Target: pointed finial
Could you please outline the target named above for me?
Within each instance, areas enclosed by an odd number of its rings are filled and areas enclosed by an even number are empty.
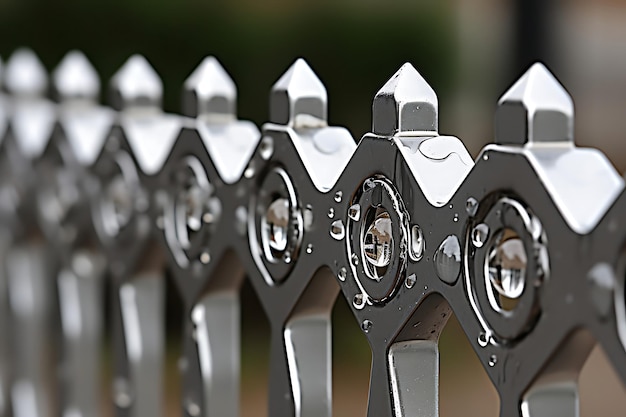
[[[28,96],[40,96],[45,94],[48,86],[48,76],[45,68],[37,56],[32,50],[25,48],[19,48],[10,57],[7,63],[4,76],[5,86],[9,92],[15,95]]]
[[[139,55],[132,55],[114,75],[110,82],[110,100],[111,104],[115,109],[120,110],[126,109],[132,107],[161,107],[163,88],[162,82],[155,70],[143,56]]]
[[[81,51],[74,50],[67,53],[53,72],[52,77],[55,94],[59,100],[86,99],[92,101],[97,100],[100,90],[100,79],[95,69],[85,55]]]
[[[574,108],[573,101],[565,89],[543,64],[535,63],[499,100],[495,118],[495,142],[501,144],[516,144],[521,145],[531,142],[573,141],[573,130]]]
[[[297,127],[326,125],[327,116],[327,94],[324,86],[305,60],[299,58],[273,86],[270,95],[270,121],[273,123]]]
[[[386,136],[392,136],[397,133],[426,132],[432,132],[436,134],[438,130],[438,100],[435,92],[426,81],[410,63],[405,63],[376,94],[373,103],[373,133]]]
[[[196,117],[204,115],[212,115],[217,116],[226,120],[233,119],[236,115],[236,98],[237,92],[236,87],[233,81],[215,57],[211,56],[204,59],[187,79],[184,84],[183,97],[183,114],[190,117]]]

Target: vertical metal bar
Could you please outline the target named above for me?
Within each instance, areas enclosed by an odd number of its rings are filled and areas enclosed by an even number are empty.
[[[12,333],[11,326],[11,312],[9,304],[9,289],[8,276],[6,266],[7,256],[11,239],[10,233],[4,231],[0,231],[0,417],[6,417],[10,416],[11,405],[10,396],[12,359],[11,350]]]
[[[191,312],[192,325],[186,335],[185,342],[185,357],[187,361],[185,365],[185,378],[183,382],[183,407],[187,416],[194,417],[199,415],[208,416],[238,416],[239,412],[240,326],[240,316],[239,299],[236,293],[228,291],[208,295],[199,300]]]
[[[147,272],[136,275],[131,281],[115,285],[113,335],[114,340],[115,370],[113,385],[113,394],[118,416],[141,417],[158,416],[162,414],[162,382],[164,335],[163,297],[164,293],[163,276],[157,272]]]
[[[44,245],[40,243],[25,243],[11,247],[8,253],[6,266],[9,286],[10,302],[13,320],[12,353],[14,360],[14,380],[11,392],[14,417],[41,417],[52,416],[53,405],[51,395],[51,386],[54,369],[52,353],[55,346],[54,329],[52,325],[53,309],[53,288],[54,278],[50,272],[49,256]]]
[[[73,268],[65,268],[58,273],[58,288],[62,331],[63,335],[61,387],[62,414],[79,417],[95,417],[101,415],[100,406],[100,371],[103,318],[103,282],[105,261],[100,254],[84,251],[74,254]]]

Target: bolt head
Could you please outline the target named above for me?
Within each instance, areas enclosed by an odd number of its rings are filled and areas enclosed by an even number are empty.
[[[411,64],[405,63],[376,94],[373,103],[373,133],[385,136],[392,136],[396,134],[415,134],[421,132],[429,132],[437,136],[438,126],[438,100],[435,92],[426,81]]]
[[[495,142],[501,144],[521,145],[534,142],[573,142],[573,131],[574,109],[573,101],[565,89],[543,64],[535,63],[499,100],[495,118]]]
[[[142,55],[132,55],[116,73],[112,78],[110,84],[110,100],[111,104],[116,110],[120,110],[137,107],[141,107],[148,108],[153,107],[160,108],[161,106],[163,91],[163,84],[157,73],[147,60]]]
[[[190,117],[207,116],[214,116],[230,120],[234,119],[236,114],[236,102],[237,90],[234,82],[215,57],[210,56],[204,59],[187,79],[184,84],[183,97],[183,114]]]
[[[316,127],[325,125],[327,120],[327,95],[325,87],[306,62],[300,57],[273,86],[270,95],[270,122],[293,127]]]
[[[100,92],[100,80],[97,72],[87,58],[82,52],[74,50],[67,53],[53,72],[52,76],[55,95],[61,100],[83,99],[96,100]]]
[[[41,96],[45,94],[48,87],[48,76],[45,68],[37,56],[32,50],[25,48],[19,48],[10,57],[7,62],[4,75],[4,82],[8,91],[14,95],[19,96]]]

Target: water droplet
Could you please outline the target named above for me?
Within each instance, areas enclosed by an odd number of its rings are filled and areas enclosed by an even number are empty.
[[[338,272],[338,279],[343,282],[346,280],[347,276],[347,270],[345,267],[341,267]]]
[[[406,287],[410,289],[411,288],[415,285],[417,279],[415,274],[409,274],[411,275],[407,276],[405,283]]]
[[[466,202],[466,212],[471,216],[475,216],[478,209],[478,202],[475,198],[471,197],[469,197]]]
[[[262,221],[262,231],[264,239],[268,242],[270,248],[276,251],[284,251],[287,246],[288,233],[289,215],[289,201],[285,198],[278,198],[269,205],[267,212]]]
[[[244,173],[244,177],[248,179],[252,178],[255,174],[256,171],[254,161],[250,161],[249,165],[248,166],[245,170]]]
[[[219,203],[210,207],[207,202],[211,192],[205,187],[199,185],[194,179],[192,184],[185,187],[183,191],[183,198],[177,202],[176,210],[178,215],[182,215],[183,224],[176,224],[180,242],[188,242],[191,234],[200,230],[203,224],[210,224],[216,221],[220,210]],[[209,211],[206,211],[208,207]]]
[[[272,138],[267,136],[262,139],[262,140],[259,146],[259,154],[263,160],[269,160],[271,157],[273,153],[274,149],[274,143]]]
[[[306,252],[307,254],[311,254],[313,251],[313,246],[312,244],[308,244],[308,246],[306,248]]]
[[[481,332],[478,337],[477,341],[478,341],[479,346],[484,347],[485,347],[488,345],[490,337],[489,337],[487,333],[483,332]]]
[[[342,197],[343,195],[342,191],[337,191],[335,194],[334,198],[335,202],[340,203],[342,201]]]
[[[335,220],[331,225],[330,231],[330,235],[336,240],[342,240],[345,236],[345,228],[343,223],[342,220]]]
[[[364,332],[367,333],[370,331],[373,325],[372,321],[366,319],[361,323],[361,327]]]
[[[358,263],[358,258],[356,254],[352,254],[351,259],[352,264],[356,266],[359,262]]]
[[[363,238],[362,247],[363,252],[369,264],[375,267],[371,271],[378,277],[375,268],[383,268],[389,265],[391,261],[393,245],[392,227],[391,218],[386,210],[379,209],[373,221],[369,226]]]
[[[200,262],[205,265],[209,263],[211,259],[210,254],[206,251],[200,254]]]
[[[292,259],[291,256],[291,252],[287,251],[283,254],[283,259],[284,263],[288,264],[291,263]]]
[[[474,246],[478,248],[482,247],[486,242],[489,236],[489,227],[486,223],[481,223],[474,227],[471,234],[471,239]]]
[[[123,377],[116,377],[113,382],[113,389],[114,403],[120,408],[128,408],[132,403],[132,399],[131,388],[129,383],[127,379]]]
[[[353,306],[358,309],[362,309],[364,306],[364,299],[363,294],[359,293],[355,295],[353,299]]]
[[[409,254],[412,260],[417,261],[421,260],[423,256],[425,249],[425,240],[421,228],[417,225],[413,225],[411,228],[411,236],[410,249]]]
[[[484,154],[483,156],[483,160],[487,161],[489,159],[489,155],[488,154]]]
[[[459,213],[455,213],[453,219],[454,222],[458,222],[459,219],[458,214]]]
[[[434,256],[434,262],[436,273],[441,280],[449,284],[454,284],[458,278],[461,267],[461,252],[459,240],[455,235],[450,235],[446,237],[437,250]]]
[[[493,355],[490,355],[488,363],[490,367],[492,367],[496,365],[498,360],[496,355],[495,354],[491,354]]]
[[[453,204],[450,204],[449,207],[449,209],[453,209]]]
[[[606,263],[598,263],[590,270],[587,276],[589,282],[591,286],[591,292],[590,292],[592,303],[601,317],[607,317],[612,310],[613,305],[614,291],[616,280],[613,267]]]
[[[490,281],[494,288],[500,295],[509,299],[517,299],[522,294],[525,284],[525,274],[527,262],[527,257],[523,242],[512,229],[506,229],[499,233],[496,242],[490,250],[488,256],[488,270]]]
[[[360,219],[360,209],[361,209],[359,204],[353,204],[348,210],[348,216],[351,220],[355,221],[359,221]]]

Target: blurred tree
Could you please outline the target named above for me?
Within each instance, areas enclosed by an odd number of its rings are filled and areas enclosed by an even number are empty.
[[[94,63],[104,80],[108,79],[130,54],[139,53],[146,55],[163,78],[165,85],[165,109],[178,112],[180,86],[185,78],[205,55],[212,54],[218,57],[237,83],[239,91],[239,115],[261,124],[267,119],[267,100],[269,88],[297,57],[306,58],[326,85],[329,93],[329,115],[331,123],[348,126],[357,139],[370,128],[370,103],[377,89],[406,61],[412,62],[443,97],[450,90],[455,71],[455,33],[452,13],[439,2],[375,1],[336,1],[294,2],[282,0],[263,2],[248,0],[231,1],[113,0],[0,0],[0,54],[5,58],[17,47],[25,45],[34,48],[48,68],[53,68],[66,51],[75,48],[83,50]]]

